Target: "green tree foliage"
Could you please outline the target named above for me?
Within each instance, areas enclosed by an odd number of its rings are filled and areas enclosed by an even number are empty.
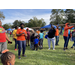
[[[52,9],[50,19],[51,22],[49,23],[54,24],[62,24],[64,17],[63,19],[64,13],[65,12],[61,9]]]
[[[5,28],[5,30],[9,29],[11,27],[7,24],[5,24],[4,23],[3,28]]]
[[[27,27],[41,27],[46,25],[45,21],[43,20],[45,19],[38,19],[35,17],[34,16],[32,20],[31,18],[28,22]]]
[[[65,22],[74,23],[75,23],[75,11],[72,9],[66,9],[65,12]]]
[[[24,21],[16,20],[13,22],[12,28],[15,28],[13,27],[18,26],[19,27],[21,23],[26,23]]]
[[[0,11],[0,20],[4,20],[5,18],[4,14],[2,14],[4,13]]]

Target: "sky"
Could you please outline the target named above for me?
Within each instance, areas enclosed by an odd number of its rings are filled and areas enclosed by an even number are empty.
[[[29,22],[27,21],[34,18],[32,17],[37,17],[35,18],[39,19],[43,18],[46,23],[47,26],[50,22],[49,18],[50,20],[51,10],[53,9],[0,9],[0,11],[2,11],[5,17],[5,18],[6,19],[2,20],[2,24],[8,23],[12,23],[11,24],[16,20],[20,20],[25,22]]]

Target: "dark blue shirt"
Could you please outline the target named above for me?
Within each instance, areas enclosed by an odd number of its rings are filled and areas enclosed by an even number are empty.
[[[37,38],[35,39],[34,40],[34,44],[38,44],[39,40]]]

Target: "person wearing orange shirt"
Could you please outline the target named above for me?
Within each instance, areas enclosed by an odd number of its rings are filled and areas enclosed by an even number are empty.
[[[59,30],[57,25],[56,28],[57,26],[55,34],[56,40],[56,44],[55,44],[57,47],[59,40]]]
[[[26,30],[22,29],[24,28],[24,24],[22,22],[20,25],[20,29],[17,30],[17,35],[16,33],[17,37],[18,47],[19,48],[18,53],[18,58],[21,59],[21,57],[20,57],[22,46],[23,48],[22,56],[27,57],[23,54],[25,54],[26,44],[26,40],[27,34]]]
[[[69,23],[66,23],[64,29],[64,35],[63,33],[64,41],[65,41],[64,44],[64,49],[63,49],[65,52],[65,49],[69,49],[67,47],[68,35],[68,29],[70,29],[74,27],[75,26],[69,26]]]

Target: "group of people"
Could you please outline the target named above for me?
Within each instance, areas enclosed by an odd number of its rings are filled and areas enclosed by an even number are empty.
[[[22,22],[20,25],[20,29],[18,29],[18,26],[15,26],[15,30],[13,32],[13,40],[15,40],[15,52],[17,49],[17,43],[18,45],[18,58],[21,59],[21,49],[22,51],[22,56],[25,57],[27,56],[25,54],[26,46],[31,46],[29,47],[33,50],[36,50],[37,52],[38,48],[43,49],[43,41],[44,35],[43,30],[37,31],[36,30],[36,34],[33,30],[30,35],[29,29],[25,30],[24,29],[24,25]],[[10,53],[8,49],[7,51],[7,46],[6,39],[10,45],[12,43],[9,39],[5,32],[5,29],[1,26],[2,24],[1,20],[0,22],[0,47],[1,61],[4,65],[14,65],[15,63],[15,56],[11,51]],[[59,32],[58,25],[56,29],[51,25],[51,27],[47,34],[48,46],[49,46],[48,50],[50,50],[51,47],[50,44],[51,46],[51,42],[52,40],[53,50],[55,50],[55,44],[57,47],[59,40]],[[71,37],[73,41],[74,39],[74,43],[71,48],[73,48],[73,45],[75,48],[75,38],[74,34],[75,30],[71,33],[69,29],[73,28],[74,27],[75,27],[75,25],[73,26],[69,26],[69,23],[66,23],[64,29],[64,35],[63,33],[64,41],[64,49],[62,50],[68,49],[68,44],[70,36]],[[56,37],[56,41],[55,43],[55,39]],[[30,41],[30,45],[29,43]],[[23,47],[23,51],[22,49]]]

